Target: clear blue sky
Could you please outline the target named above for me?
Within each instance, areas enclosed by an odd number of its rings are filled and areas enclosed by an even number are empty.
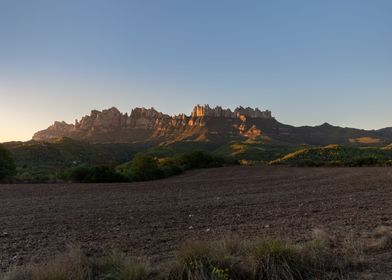
[[[297,125],[312,125],[327,122],[338,125],[365,128],[378,128],[392,125],[392,0],[271,0],[267,1],[193,0],[143,0],[137,1],[89,0],[0,0],[0,141],[29,139],[34,131],[45,128],[55,120],[73,121],[93,109],[102,109],[114,106],[125,112],[136,106],[151,106],[168,113],[189,113],[196,103],[233,107],[240,105],[271,109],[276,118],[282,122]]]

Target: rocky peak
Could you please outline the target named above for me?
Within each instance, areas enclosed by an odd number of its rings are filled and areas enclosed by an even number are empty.
[[[271,111],[265,110],[267,111],[260,111],[259,108],[256,107],[255,109],[249,107],[245,108],[244,109],[241,105],[240,107],[237,107],[234,111],[237,117],[244,116],[250,118],[261,118],[268,119],[272,118],[272,114]]]
[[[242,116],[250,118],[261,118],[268,119],[272,118],[271,112],[267,110],[265,111],[261,111],[257,108],[254,109],[249,107],[245,108],[241,106],[236,108],[233,112],[229,109],[224,109],[219,106],[212,108],[207,104],[203,106],[199,105],[195,106],[190,116],[194,118],[207,117],[214,117],[235,118],[239,118]]]
[[[121,123],[121,119],[122,115],[120,111],[117,108],[113,107],[112,108],[101,111],[96,110],[92,110],[90,115],[84,116],[80,121],[76,120],[75,123],[75,129],[79,130],[88,131],[92,129],[103,129],[105,130],[111,127],[119,127]]]
[[[149,109],[147,109],[143,107],[136,107],[138,108],[134,108],[131,112],[130,117],[135,119],[140,118],[162,118],[164,115],[163,113],[157,111],[152,107]],[[166,115],[164,116],[166,116],[169,117]]]

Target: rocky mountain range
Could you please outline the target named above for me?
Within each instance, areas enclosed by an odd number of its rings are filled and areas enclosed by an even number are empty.
[[[261,138],[295,144],[326,145],[331,144],[387,145],[392,143],[392,128],[387,128],[380,130],[365,130],[337,127],[326,123],[320,126],[310,127],[311,126],[296,127],[283,124],[277,121],[268,110],[262,111],[258,109],[239,107],[233,110],[220,107],[212,108],[208,105],[201,106],[197,104],[189,115],[184,114],[172,116],[157,111],[153,108],[134,108],[130,114],[121,112],[115,107],[101,111],[94,110],[89,114],[71,124],[64,122],[56,122],[51,126],[34,134],[33,140],[51,142],[63,137],[94,143],[119,143],[152,142],[160,143],[178,141],[207,141],[223,143],[235,140],[257,139]]]
[[[114,142],[161,141],[176,140],[206,140],[211,137],[220,137],[227,138],[240,136],[249,137],[255,136],[261,133],[253,124],[255,120],[272,120],[271,111],[261,111],[257,109],[238,107],[233,111],[219,107],[212,108],[208,105],[202,106],[197,105],[193,110],[189,116],[184,114],[172,116],[157,111],[153,108],[148,109],[144,108],[136,108],[132,110],[130,114],[122,113],[115,107],[101,111],[93,110],[90,115],[85,116],[71,124],[63,122],[56,122],[51,126],[45,130],[39,131],[33,136],[33,140],[40,141],[52,141],[61,137],[67,137],[78,140],[82,140],[93,143]]]

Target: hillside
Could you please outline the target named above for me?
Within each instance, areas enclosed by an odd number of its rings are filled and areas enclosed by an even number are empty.
[[[141,151],[145,147],[128,144],[91,144],[66,138],[62,138],[50,143],[33,141],[23,142],[11,142],[3,144],[10,152],[17,165],[19,170],[38,171],[49,171],[62,169],[83,164],[95,165],[112,163],[114,164],[129,161],[137,151]]]
[[[283,156],[296,150],[300,148],[300,146],[290,144],[274,140],[267,137],[263,137],[254,141],[250,139],[243,141],[233,141],[222,146],[215,150],[214,153],[219,155],[231,157],[241,161],[241,163],[246,164],[264,164]]]
[[[314,147],[301,149],[270,162],[271,165],[276,165],[281,164],[297,166],[363,166],[386,165],[392,165],[392,150],[388,149],[355,147],[346,147],[338,145],[329,145],[324,147]]]

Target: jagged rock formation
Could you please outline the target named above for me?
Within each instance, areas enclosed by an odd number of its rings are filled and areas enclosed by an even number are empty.
[[[33,136],[33,140],[51,142],[63,137],[95,143],[149,143],[153,144],[168,143],[179,141],[207,141],[218,144],[223,144],[232,141],[248,139],[272,139],[287,144],[299,144],[322,145],[334,144],[371,145],[386,146],[392,142],[392,127],[379,130],[363,130],[333,126],[327,123],[315,127],[308,126],[298,127],[282,124],[272,117],[271,112],[257,109],[239,107],[234,110],[226,109],[219,107],[212,108],[207,105],[202,106],[196,105],[189,116],[184,114],[172,116],[158,112],[153,108],[134,108],[129,115],[122,113],[114,107],[103,111],[94,110],[89,114],[73,124],[68,124],[64,122],[56,122],[48,128],[38,132]]]
[[[76,120],[74,124],[68,124],[64,122],[56,122],[48,128],[38,132],[33,136],[33,140],[49,142],[61,137],[67,137],[78,140],[83,140],[94,143],[149,141],[180,140],[199,139],[207,140],[212,137],[215,138],[246,137],[250,138],[260,136],[262,132],[257,127],[255,123],[259,120],[273,120],[272,116],[270,111],[260,111],[257,107],[256,109],[239,107],[233,111],[219,107],[212,108],[208,105],[201,106],[196,105],[189,117],[184,114],[174,116],[170,116],[157,111],[153,108],[148,109],[144,108],[136,108],[131,111],[130,115],[121,113],[116,107],[101,111],[93,110],[90,115],[84,116],[80,121]]]
[[[271,112],[267,110],[262,112],[257,108],[254,109],[249,107],[245,108],[241,107],[237,107],[233,112],[229,109],[223,109],[219,106],[212,108],[208,105],[202,106],[198,105],[194,107],[192,112],[191,117],[212,117],[235,118],[240,118],[241,116],[245,117],[256,118],[272,118]]]

